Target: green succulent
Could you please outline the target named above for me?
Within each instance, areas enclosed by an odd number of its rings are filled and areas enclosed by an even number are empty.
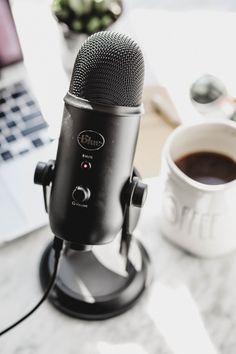
[[[92,9],[92,5],[93,1],[91,0],[68,0],[68,2],[70,9],[74,12],[76,16],[82,16],[91,13]]]
[[[90,34],[94,33],[98,31],[107,29],[118,18],[122,12],[122,4],[121,0],[53,0],[52,5],[52,11],[60,23],[61,22],[66,24],[69,29],[75,32],[85,33]]]

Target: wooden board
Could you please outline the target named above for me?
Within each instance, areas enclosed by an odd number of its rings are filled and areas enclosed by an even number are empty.
[[[158,175],[160,170],[161,162],[161,154],[163,146],[167,138],[174,128],[168,121],[155,110],[151,102],[151,98],[156,94],[164,95],[166,94],[164,88],[160,87],[145,87],[143,100],[144,104],[145,113],[142,119],[136,152],[135,159],[135,165],[138,169],[143,177],[149,177]]]

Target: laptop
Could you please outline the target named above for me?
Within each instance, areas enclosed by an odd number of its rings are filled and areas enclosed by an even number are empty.
[[[30,87],[23,61],[22,52],[10,6],[8,0],[1,0],[0,3],[0,244],[7,242],[29,233],[34,230],[44,225],[49,221],[44,209],[43,197],[41,188],[33,183],[34,170],[38,161],[46,161],[55,157],[55,148],[49,135],[48,125],[41,113],[37,102]]]

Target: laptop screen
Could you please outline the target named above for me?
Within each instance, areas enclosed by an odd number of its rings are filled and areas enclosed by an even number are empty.
[[[0,0],[0,69],[12,64],[22,61],[23,57],[19,41],[17,34],[15,25],[8,0]]]

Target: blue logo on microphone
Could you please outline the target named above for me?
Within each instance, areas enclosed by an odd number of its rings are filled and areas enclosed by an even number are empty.
[[[93,151],[98,150],[104,146],[105,142],[105,140],[103,136],[99,133],[92,130],[85,130],[81,132],[80,132],[78,136],[77,137],[78,144],[84,149],[89,151]]]

